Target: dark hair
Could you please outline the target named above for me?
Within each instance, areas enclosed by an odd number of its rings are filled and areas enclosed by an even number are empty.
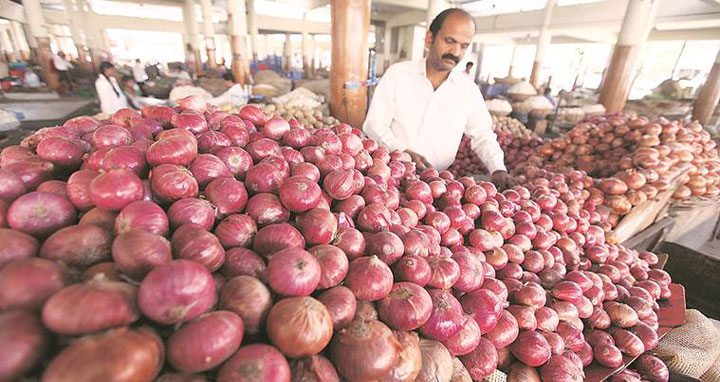
[[[475,64],[472,62],[467,62],[466,64],[466,68],[471,67]]]
[[[128,75],[124,75],[121,79],[121,83],[124,83],[130,80],[134,81],[134,79],[133,77]]]
[[[99,73],[102,75],[104,75],[105,70],[106,70],[110,68],[114,68],[114,66],[111,62],[107,61],[103,61],[99,66]]]
[[[475,21],[470,14],[466,11],[462,9],[458,8],[448,8],[437,15],[432,21],[429,27],[429,30],[432,34],[434,40],[438,33],[442,28],[444,24],[446,18],[452,14],[457,13],[464,14],[472,20],[475,26]]]

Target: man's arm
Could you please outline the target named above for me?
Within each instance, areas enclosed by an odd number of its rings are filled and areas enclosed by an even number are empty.
[[[386,71],[375,90],[367,116],[363,126],[363,130],[366,135],[393,150],[397,150],[404,151],[407,147],[403,143],[399,141],[390,128],[394,117],[395,101],[396,71],[392,66]]]

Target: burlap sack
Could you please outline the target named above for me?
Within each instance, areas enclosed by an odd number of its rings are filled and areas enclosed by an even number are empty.
[[[720,382],[720,356],[713,364],[699,379],[703,382]]]
[[[507,382],[507,375],[501,371],[497,369],[489,376],[484,378],[482,382]]]
[[[692,377],[699,378],[711,368],[720,355],[720,333],[711,321],[697,310],[686,310],[686,324],[671,331],[661,340],[657,348],[653,350],[653,354],[663,360],[671,371]]]

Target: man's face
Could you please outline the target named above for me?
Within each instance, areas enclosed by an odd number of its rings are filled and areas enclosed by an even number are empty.
[[[461,13],[452,13],[445,20],[442,27],[433,40],[432,32],[428,31],[426,35],[426,46],[429,50],[428,57],[429,62],[435,70],[442,71],[451,71],[462,59],[467,49],[470,45],[474,36],[475,30],[475,26],[472,20],[468,16]]]

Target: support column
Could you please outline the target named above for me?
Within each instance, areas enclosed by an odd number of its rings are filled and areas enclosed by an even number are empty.
[[[536,88],[538,88],[540,81],[542,65],[545,53],[551,41],[551,34],[549,27],[553,11],[556,4],[556,0],[548,0],[544,11],[543,20],[537,44],[535,57],[530,78],[530,83]]]
[[[636,62],[641,48],[645,41],[654,22],[660,0],[629,0],[622,26],[613,54],[612,60],[608,68],[606,78],[600,93],[599,102],[604,105],[608,113],[615,113],[623,110],[629,94]]]
[[[13,40],[11,35],[9,34],[9,30],[2,28],[0,30],[2,33],[3,44],[6,48],[7,53],[9,62],[16,61],[20,55],[18,53],[19,51],[17,43]]]
[[[368,34],[370,22],[370,0],[331,0],[331,49],[332,63],[330,73],[330,107],[332,115],[344,122],[360,128],[365,118],[367,109],[367,87],[346,87],[346,84],[354,84],[363,83],[367,80],[368,56]]]
[[[257,19],[254,4],[254,0],[247,0],[247,29],[250,35],[253,55],[252,57],[256,62],[259,58],[260,45],[258,33]]]
[[[513,45],[513,47],[510,62],[508,72],[508,77],[512,77],[514,62],[515,57],[516,55],[517,45]]]
[[[284,69],[285,71],[289,71],[292,65],[291,66],[292,54],[292,46],[291,42],[290,35],[291,34],[287,33],[285,35],[285,41],[283,47],[283,51]]]
[[[308,12],[305,12],[303,16],[302,45],[302,57],[304,76],[309,78],[310,74],[310,37],[308,30],[307,22]]]
[[[699,93],[693,111],[693,119],[697,120],[703,125],[707,124],[712,116],[714,111],[717,106],[720,99],[720,50],[705,83]]]
[[[27,42],[24,30],[19,22],[11,20],[10,23],[10,29],[14,40],[18,42],[20,59],[26,61],[30,59],[30,51]]]
[[[245,8],[245,0],[228,0],[228,18],[231,38],[232,62],[232,69],[236,82],[242,84],[247,84],[249,79],[249,72],[247,56],[248,49],[247,48],[247,24]]]
[[[208,67],[214,70],[217,66],[215,55],[216,50],[214,36],[214,29],[212,17],[212,0],[200,0],[201,4],[203,20],[203,32],[208,59]]]
[[[383,56],[383,63],[382,74],[390,66],[392,61],[390,56],[391,56],[392,33],[392,29],[386,22],[384,33]]]
[[[82,33],[80,29],[77,11],[73,0],[64,0],[65,9],[71,32],[73,42],[78,52],[78,59],[81,66],[86,67],[88,66],[85,49],[86,45],[85,37]]]
[[[485,44],[481,43],[479,43],[478,52],[478,56],[477,61],[475,67],[476,67],[476,71],[474,81],[475,83],[479,83],[480,81],[481,74],[484,55]]]
[[[88,0],[78,0],[77,4],[80,17],[83,20],[85,36],[93,69],[97,71],[101,62],[107,58],[102,48],[103,44],[102,39],[98,31],[95,20],[95,15]]]
[[[429,29],[431,23],[434,18],[440,13],[446,9],[450,7],[448,1],[444,0],[429,0],[428,3],[427,15],[426,16],[427,28]]]
[[[201,63],[199,47],[200,46],[199,39],[199,31],[195,9],[195,0],[185,0],[185,3],[183,7],[183,19],[187,36],[187,40],[186,42],[189,46],[185,47],[188,51],[186,55],[186,59],[189,70],[196,72],[202,72],[202,63]]]
[[[51,63],[52,55],[50,48],[48,31],[45,27],[45,21],[42,13],[42,9],[39,0],[23,0],[22,2],[24,9],[27,22],[32,38],[37,42],[37,60],[41,67],[43,77],[46,83],[53,88],[57,89],[59,85],[56,73],[53,72]]]

